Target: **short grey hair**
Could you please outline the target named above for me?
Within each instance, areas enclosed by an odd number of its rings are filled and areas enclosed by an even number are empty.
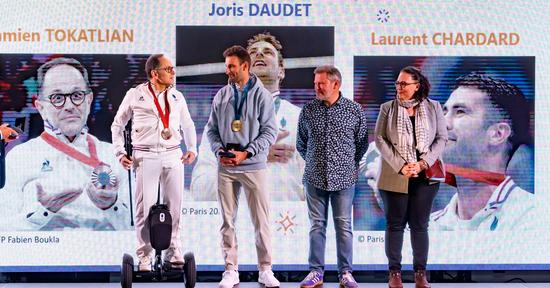
[[[328,78],[332,81],[336,81],[336,80],[340,83],[342,83],[342,77],[340,71],[333,65],[325,65],[317,67],[314,71],[314,74],[319,74],[326,73]]]
[[[45,75],[51,68],[62,65],[68,65],[78,70],[82,75],[87,86],[88,92],[90,91],[90,86],[87,69],[77,60],[73,58],[68,58],[60,57],[62,58],[57,58],[49,61],[40,66],[37,71],[37,82],[39,94],[41,95],[44,82]]]
[[[149,80],[153,77],[151,77],[151,72],[154,70],[159,68],[160,66],[160,58],[164,56],[164,54],[154,54],[149,56],[145,64],[145,70],[147,77]]]

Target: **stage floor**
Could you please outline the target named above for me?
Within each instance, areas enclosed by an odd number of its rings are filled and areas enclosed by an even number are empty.
[[[5,283],[0,284],[0,288],[43,288],[47,287],[66,288],[72,287],[79,288],[111,288],[120,287],[120,283],[47,283],[43,284],[37,283]],[[521,288],[525,287],[532,288],[537,288],[550,287],[550,283],[466,283],[462,284],[446,283],[436,283],[432,284],[432,288],[467,288],[480,287],[495,288],[499,287],[510,288]],[[154,287],[179,288],[184,287],[184,283],[135,283],[132,287]],[[388,284],[382,283],[360,283],[358,287],[365,288],[386,288]],[[247,282],[236,286],[233,288],[261,288],[263,287],[254,282]],[[207,283],[199,283],[194,287],[201,288],[217,288],[217,283],[211,282]],[[299,283],[282,283],[280,288],[295,288],[299,287]],[[318,287],[321,288],[337,288],[339,283],[326,283],[325,285]],[[404,288],[414,288],[414,283],[405,283]]]

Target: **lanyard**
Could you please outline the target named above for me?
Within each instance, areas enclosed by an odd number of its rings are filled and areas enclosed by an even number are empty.
[[[235,101],[234,99],[233,105],[235,113],[235,120],[240,120],[242,113],[242,109],[246,100],[248,93],[249,90],[252,85],[252,77],[251,77],[245,86],[243,90],[242,97],[241,101],[239,101],[238,91],[236,86],[234,83],[232,86],[234,91],[234,95]]]
[[[98,159],[96,147],[91,136],[87,135],[87,138],[86,138],[90,155],[90,157],[82,153],[51,135],[45,132],[40,135],[43,140],[54,148],[70,157],[79,161],[84,164],[85,164],[94,168],[102,164],[104,164]]]
[[[165,111],[163,114],[162,108],[161,110],[160,104],[153,90],[151,83],[149,81],[148,86],[149,90],[152,95],[154,102],[162,122],[164,128],[168,128],[169,126],[170,105],[169,104],[167,94],[168,90],[166,90],[164,94],[165,107]]]
[[[275,114],[279,114],[278,113],[281,103],[281,101],[280,96],[275,96],[274,104],[275,110]]]

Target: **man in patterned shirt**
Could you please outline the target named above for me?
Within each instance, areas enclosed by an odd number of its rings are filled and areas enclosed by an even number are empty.
[[[324,259],[329,202],[332,208],[337,240],[337,261],[339,272],[340,286],[348,288],[354,288],[358,286],[351,274],[352,268],[353,237],[351,223],[351,211],[359,162],[368,147],[368,139],[366,118],[359,104],[342,96],[339,90],[341,86],[341,74],[338,69],[333,66],[320,66],[314,72],[315,76],[314,83],[316,99],[306,104],[300,114],[296,147],[306,164],[303,180],[306,192],[306,197],[311,225],[309,236],[310,240],[309,259],[310,273],[301,283],[301,287],[310,288],[323,284]]]

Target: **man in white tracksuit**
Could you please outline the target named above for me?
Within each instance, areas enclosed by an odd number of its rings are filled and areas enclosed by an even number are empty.
[[[0,211],[4,216],[0,218],[0,229],[9,231],[22,230],[62,230],[67,229],[118,230],[130,228],[127,176],[113,155],[114,149],[112,144],[100,141],[88,132],[86,124],[93,98],[89,83],[87,70],[77,60],[70,58],[57,58],[42,65],[37,71],[38,97],[35,104],[44,122],[44,132],[39,136],[15,147],[7,154],[6,185],[0,193]]]
[[[136,202],[136,228],[138,244],[136,253],[139,260],[139,271],[147,271],[151,270],[151,257],[152,249],[150,241],[147,219],[150,207],[156,203],[159,181],[162,195],[161,202],[168,205],[172,218],[172,233],[170,246],[163,258],[174,265],[181,266],[183,262],[179,237],[179,230],[182,196],[184,189],[184,175],[183,164],[191,164],[196,156],[196,136],[195,127],[189,113],[185,99],[181,93],[173,88],[175,72],[173,64],[170,59],[162,54],[156,54],[149,57],[146,63],[145,68],[149,81],[129,90],[125,96],[118,110],[111,128],[117,157],[124,168],[129,169],[133,166],[136,174],[135,196]],[[132,119],[132,135],[133,156],[130,160],[125,151],[123,134],[126,124]],[[187,151],[183,154],[180,146],[183,135]]]

